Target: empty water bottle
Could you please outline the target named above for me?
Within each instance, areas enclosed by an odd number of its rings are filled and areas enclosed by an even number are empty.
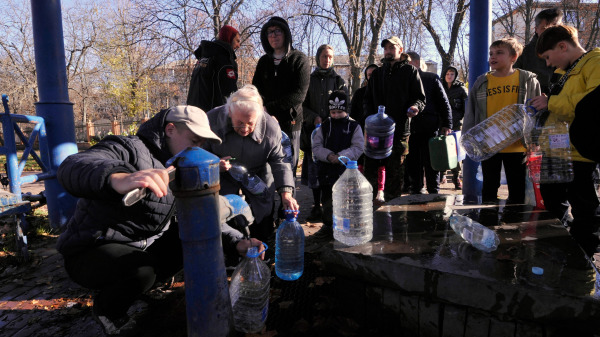
[[[452,215],[449,220],[450,225],[454,231],[473,246],[476,248],[485,252],[490,252],[496,250],[499,244],[499,239],[496,233],[492,230],[476,222],[465,216],[457,215]]]
[[[573,163],[571,155],[571,149],[570,145],[568,123],[557,122],[556,123],[542,127],[538,137],[539,147],[539,153],[532,152],[532,155],[541,155],[541,164],[539,174],[539,183],[565,183],[570,182],[574,179],[573,167]]]
[[[470,158],[476,161],[482,161],[488,159],[503,149],[517,141],[523,137],[524,121],[527,114],[535,114],[535,108],[521,104],[513,104],[505,107],[501,110],[476,125],[463,134],[461,138],[461,144]]]
[[[289,137],[286,133],[282,131],[282,146],[284,154],[285,155],[284,162],[289,163],[291,164],[293,160],[293,156],[292,145],[291,141]]]
[[[346,169],[333,186],[333,227],[334,239],[346,245],[352,246],[364,243],[370,241],[373,236],[373,190],[372,186],[360,172],[356,161],[350,161],[345,157],[341,156],[339,161],[343,158],[349,161],[345,165]]]
[[[241,182],[242,186],[252,194],[257,196],[266,197],[269,193],[268,187],[264,181],[257,175],[253,173],[249,173],[245,167],[241,165],[237,164],[232,164],[229,170],[230,175],[237,181]]]
[[[302,228],[296,219],[297,215],[295,211],[286,210],[286,219],[280,225],[277,231],[276,236],[275,270],[278,277],[284,280],[292,281],[297,279],[302,275],[304,267],[304,252],[305,236]]]
[[[364,152],[366,156],[375,159],[382,159],[391,155],[395,129],[395,121],[385,113],[385,106],[379,106],[377,114],[367,117],[365,121],[365,150]],[[406,123],[410,123],[408,119]]]
[[[259,251],[258,247],[250,247],[243,261],[238,264],[231,277],[231,281],[229,292],[231,299],[234,322],[234,326],[237,331],[249,333],[255,333],[261,331],[265,324],[268,312],[270,281],[270,272],[269,268],[259,257],[263,251]],[[265,251],[268,247],[264,243]]]
[[[321,126],[320,122],[319,125],[318,123],[313,131],[312,130],[311,137],[311,145],[314,144],[314,141],[317,131]],[[318,161],[316,157],[314,152],[312,152],[312,161],[316,163]]]

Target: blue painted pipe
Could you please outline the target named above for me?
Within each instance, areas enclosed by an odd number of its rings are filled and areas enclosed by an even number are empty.
[[[471,86],[479,76],[489,70],[488,58],[488,52],[491,41],[491,20],[492,0],[478,0],[470,2],[470,26],[469,49],[469,74],[468,81]],[[481,203],[481,197],[482,181],[477,179],[476,174],[480,163],[471,160],[468,156],[463,162],[463,192],[465,203]],[[470,96],[469,99],[475,99]]]
[[[66,157],[77,152],[74,122],[73,104],[69,101],[62,25],[61,6],[60,0],[31,0],[33,33],[39,100],[36,104],[36,114],[45,120],[49,153],[41,153],[43,162],[49,162],[51,171],[55,172]],[[56,179],[44,180],[50,222],[53,227],[58,228],[65,224],[74,212],[77,199],[67,193]]]
[[[222,247],[219,206],[219,158],[203,149],[195,147],[184,150],[168,162],[167,166],[174,162],[176,167],[176,177],[170,186],[176,198],[177,216],[179,223],[179,231],[183,249],[188,336],[227,336],[232,330],[233,319]]]

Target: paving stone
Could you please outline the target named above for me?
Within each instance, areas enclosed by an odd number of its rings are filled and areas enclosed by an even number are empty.
[[[401,312],[400,316],[401,320],[402,330],[410,336],[413,335],[418,336],[419,332],[419,296],[411,296],[405,295],[400,297],[400,308]]]
[[[464,334],[466,322],[467,314],[467,309],[448,304],[443,304],[443,337],[462,337]]]
[[[516,330],[516,322],[507,322],[499,320],[495,318],[491,317],[490,320],[490,332],[489,337],[514,337]]]
[[[480,312],[468,310],[467,313],[467,319],[465,329],[465,336],[473,336],[484,337],[488,336],[489,329],[490,323],[490,319],[489,315]]]
[[[419,304],[419,331],[421,336],[438,336],[440,333],[440,303],[438,303],[426,300],[421,296]]]

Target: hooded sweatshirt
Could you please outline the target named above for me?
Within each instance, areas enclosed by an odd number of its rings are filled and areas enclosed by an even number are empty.
[[[288,23],[281,17],[272,17],[261,29],[261,42],[266,54],[259,59],[252,82],[257,88],[263,98],[265,107],[268,113],[277,119],[282,130],[289,135],[293,131],[300,131],[303,120],[303,110],[302,106],[309,86],[310,70],[310,62],[306,55],[292,47],[292,38]],[[286,52],[277,67],[274,62],[274,50],[269,43],[267,33],[268,27],[276,26],[283,30]]]

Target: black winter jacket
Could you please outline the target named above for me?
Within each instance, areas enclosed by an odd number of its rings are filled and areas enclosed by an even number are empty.
[[[291,33],[288,24],[281,18],[273,16],[263,27],[261,31],[261,41],[266,54],[259,59],[252,82],[258,89],[263,98],[265,107],[268,113],[277,119],[282,130],[291,136],[291,131],[297,131],[301,129],[303,120],[303,110],[302,106],[309,86],[310,66],[308,57],[300,51],[293,49]],[[277,26],[283,30],[288,51],[277,67],[274,63],[273,50],[267,39],[267,28]]]
[[[455,74],[459,74],[457,68],[450,66],[444,72],[442,78],[442,83],[452,109],[452,130],[456,131],[461,130],[462,125],[462,121],[464,117],[466,105],[466,101],[468,96],[468,91],[462,81],[458,80],[456,76],[449,89],[445,79],[447,71],[451,69],[454,70]]]
[[[188,93],[187,104],[199,107],[205,111],[208,111],[215,107],[226,103],[226,98],[232,93],[237,90],[238,68],[235,53],[230,44],[220,40],[210,41],[204,40],[194,53],[198,60],[192,74]]]
[[[528,44],[524,48],[522,53],[512,67],[530,71],[536,74],[541,87],[542,93],[548,94],[550,85],[553,80],[554,72],[555,68],[546,66],[546,61],[538,57],[535,50],[538,39],[538,35],[534,33],[534,36]]]
[[[423,88],[418,70],[407,62],[407,57],[403,55],[403,59],[393,64],[384,60],[383,66],[374,70],[371,76],[367,86],[363,101],[365,114],[365,118],[373,114],[376,114],[380,105],[384,105],[386,108],[385,112],[396,122],[394,138],[394,143],[405,138],[411,133],[407,126],[407,111],[410,106],[416,106],[421,113],[425,106],[425,93]]]
[[[424,72],[418,69],[426,96],[426,104],[424,109],[416,116],[412,118],[411,125],[411,133],[420,133],[430,137],[434,136],[436,131],[443,127],[450,129],[452,128],[452,111],[442,84],[439,77],[435,74],[430,72]]]
[[[66,229],[58,238],[57,249],[61,254],[68,256],[92,247],[106,243],[117,242],[144,249],[150,245],[167,230],[175,210],[174,197],[170,189],[166,196],[158,198],[152,192],[133,206],[127,207],[122,205],[122,196],[112,189],[109,182],[110,175],[119,172],[130,173],[145,169],[164,169],[166,161],[172,156],[165,141],[164,129],[168,110],[163,110],[141,126],[136,136],[107,136],[94,146],[84,152],[68,156],[58,168],[57,178],[66,191],[79,198],[74,214],[67,224]],[[242,237],[241,233],[222,223],[223,244],[231,252],[234,245]]]
[[[310,140],[310,136],[315,128],[314,121],[316,117],[320,117],[324,122],[329,116],[329,106],[328,99],[330,94],[334,91],[339,90],[344,90],[348,95],[348,90],[344,80],[337,74],[333,68],[324,70],[317,68],[310,76],[310,80],[308,90],[303,105],[304,120],[303,125],[300,147],[303,151],[310,152],[312,146]]]
[[[358,122],[362,129],[364,130],[366,116],[364,110],[364,96],[366,91],[366,87],[361,87],[354,92],[351,100],[350,117]]]

